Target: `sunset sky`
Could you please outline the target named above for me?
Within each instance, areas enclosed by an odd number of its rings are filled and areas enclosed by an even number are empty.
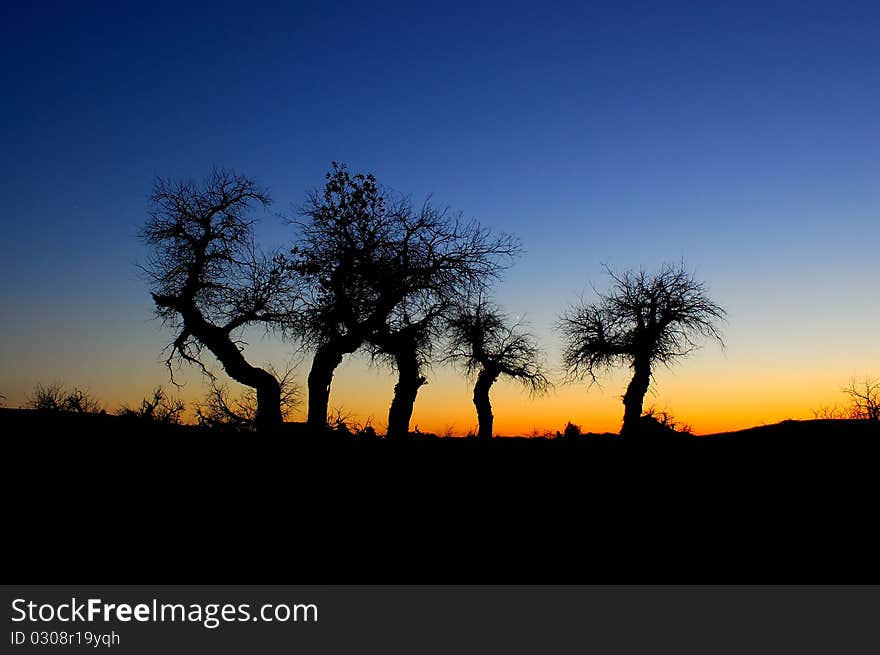
[[[148,289],[136,266],[147,254],[137,237],[154,176],[203,178],[215,165],[232,168],[270,187],[275,202],[257,229],[266,246],[290,242],[294,235],[278,214],[292,215],[334,160],[376,175],[379,181],[418,200],[429,195],[494,229],[517,233],[526,251],[497,288],[496,296],[512,316],[524,316],[546,350],[548,365],[558,373],[560,345],[553,326],[563,309],[606,284],[602,268],[649,268],[683,259],[728,313],[724,349],[713,343],[671,369],[660,369],[645,404],[667,409],[699,434],[812,416],[811,409],[841,401],[840,388],[853,377],[880,376],[880,3],[870,2],[439,3],[7,2],[0,14],[3,96],[0,112],[3,239],[0,246],[0,390],[8,407],[22,405],[34,384],[58,381],[87,388],[109,407],[138,402],[153,386],[169,382],[160,351],[171,335],[153,318]],[[562,429],[568,419],[589,431],[618,431],[627,371],[622,369],[595,386],[561,385],[547,397],[532,400],[513,384],[500,382],[493,393],[498,434]],[[437,365],[419,396],[412,425],[424,431],[465,433],[477,426],[468,381],[457,371]],[[330,404],[383,431],[395,379],[356,355],[337,372]],[[293,346],[252,334],[247,352],[253,362],[284,365]],[[185,400],[203,395],[199,375],[183,372]],[[311,358],[307,353],[297,368],[303,385]]]

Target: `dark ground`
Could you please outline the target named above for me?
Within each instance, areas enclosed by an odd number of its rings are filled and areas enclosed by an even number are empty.
[[[880,427],[861,421],[794,421],[711,437],[661,436],[630,444],[617,437],[588,435],[574,440],[498,439],[486,444],[470,439],[419,438],[395,443],[330,435],[312,439],[295,426],[277,436],[221,434],[178,426],[160,427],[114,416],[51,416],[23,410],[0,410],[5,456],[5,558],[8,583],[206,583],[879,583],[877,526]]]

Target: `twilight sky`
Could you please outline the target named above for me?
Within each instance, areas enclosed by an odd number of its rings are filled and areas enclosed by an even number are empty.
[[[724,350],[712,344],[670,370],[660,369],[645,404],[666,407],[701,433],[810,416],[813,408],[840,401],[839,388],[853,376],[880,375],[880,5],[876,2],[526,3],[225,3],[8,2],[0,12],[3,99],[0,110],[3,239],[0,243],[0,390],[9,406],[21,405],[36,382],[61,381],[86,387],[111,407],[134,402],[168,378],[159,353],[169,336],[152,317],[151,300],[135,266],[146,255],[137,238],[154,175],[203,177],[215,165],[233,168],[272,188],[275,212],[291,213],[334,160],[376,175],[380,181],[418,200],[428,194],[495,229],[515,232],[527,251],[498,288],[497,297],[513,315],[525,315],[557,368],[560,348],[552,326],[563,308],[605,283],[601,266],[653,268],[683,258],[728,312]],[[497,432],[504,434],[561,429],[568,419],[591,431],[618,430],[626,370],[597,387],[563,386],[547,398],[531,401],[513,385],[499,383],[494,393]],[[438,366],[418,398],[413,423],[423,430],[464,433],[477,424],[466,379]],[[330,403],[383,429],[394,379],[356,356],[339,370]],[[248,352],[255,363],[285,363],[291,347],[253,335]],[[276,213],[266,213],[258,231],[267,246],[292,237]],[[201,395],[199,376],[186,374],[185,399]],[[297,369],[305,380],[309,358]]]

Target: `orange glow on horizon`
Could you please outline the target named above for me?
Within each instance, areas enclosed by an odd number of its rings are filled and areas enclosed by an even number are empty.
[[[845,403],[839,389],[854,375],[864,374],[843,360],[834,369],[821,362],[810,369],[777,367],[756,372],[749,365],[709,356],[695,359],[670,370],[659,370],[643,405],[670,412],[679,423],[689,425],[696,435],[738,430],[788,419],[812,419],[814,410]],[[621,396],[628,381],[625,368],[601,381],[601,387],[584,384],[560,385],[547,396],[532,398],[514,383],[499,381],[492,389],[495,434],[506,436],[526,436],[560,432],[569,420],[587,433],[619,432],[623,411]],[[17,385],[4,388],[6,407],[24,406],[36,382],[46,384],[57,380],[86,389],[111,413],[124,404],[135,407],[156,386],[161,385],[187,402],[186,421],[195,420],[194,405],[203,397],[207,388],[195,371],[183,369],[177,378],[185,384],[179,391],[169,384],[166,369],[153,364],[125,371],[116,366],[111,372],[94,369],[88,377],[68,371],[66,375],[16,380]],[[462,436],[476,431],[477,420],[472,401],[472,384],[454,370],[439,368],[429,372],[429,383],[420,390],[410,428],[434,434]],[[362,359],[348,359],[338,370],[331,389],[330,414],[337,410],[354,424],[370,423],[380,434],[384,432],[395,380],[390,371],[371,368]],[[290,415],[289,420],[305,420],[305,378],[310,361],[304,361],[298,369],[302,405]],[[233,383],[228,384],[232,391],[239,387]]]

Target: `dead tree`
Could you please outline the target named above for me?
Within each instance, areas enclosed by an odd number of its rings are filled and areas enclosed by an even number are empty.
[[[606,268],[612,282],[611,292],[600,294],[597,303],[577,305],[565,313],[558,323],[564,343],[563,362],[571,379],[596,381],[599,373],[616,366],[627,365],[633,370],[633,376],[623,397],[624,416],[621,434],[637,434],[645,396],[656,364],[669,365],[692,352],[705,337],[721,341],[718,323],[725,317],[725,311],[708,297],[704,283],[699,282],[682,265],[664,265],[655,274],[627,271],[619,275]]]
[[[270,372],[250,363],[243,355],[238,336],[247,325],[259,325],[271,329],[290,321],[298,293],[295,276],[288,257],[281,254],[262,255],[254,245],[253,220],[247,216],[252,206],[269,206],[269,193],[249,178],[229,171],[214,170],[201,186],[189,181],[156,180],[151,198],[150,217],[143,229],[142,239],[152,249],[144,269],[149,280],[157,315],[177,334],[168,347],[167,365],[174,382],[172,365],[175,361],[193,364],[213,379],[202,358],[204,348],[213,354],[231,378],[255,390],[258,405],[256,423],[260,430],[276,429],[282,422],[279,381]]]

